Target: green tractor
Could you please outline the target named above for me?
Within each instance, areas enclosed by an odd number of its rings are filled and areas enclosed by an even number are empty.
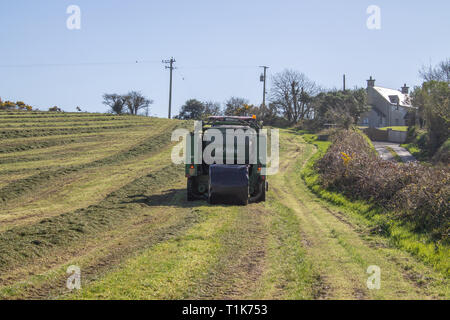
[[[267,177],[264,173],[266,165],[267,138],[265,134],[261,134],[262,122],[258,122],[255,116],[248,117],[214,116],[201,123],[197,130],[190,133],[187,140],[188,148],[186,166],[187,188],[187,201],[206,200],[212,204],[220,203],[246,205],[250,203],[265,201],[268,188]]]

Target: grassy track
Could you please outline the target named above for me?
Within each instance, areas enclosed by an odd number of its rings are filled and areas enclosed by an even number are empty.
[[[32,113],[3,112],[0,116],[0,227],[0,298],[75,299],[330,299],[449,298],[448,279],[408,254],[390,246],[387,240],[374,235],[358,218],[320,200],[308,190],[301,177],[301,170],[316,150],[314,146],[305,142],[301,136],[289,131],[281,132],[281,173],[270,178],[270,189],[267,202],[244,207],[226,206],[210,206],[203,202],[185,202],[185,181],[183,168],[170,163],[170,133],[177,125],[189,128],[192,124],[169,120],[87,114]],[[66,268],[71,265],[80,266],[82,274],[82,290],[70,293],[66,288]],[[370,264],[382,268],[381,290],[367,290],[367,268]],[[23,120],[26,136],[16,130]],[[17,135],[5,135],[6,131],[14,131]]]

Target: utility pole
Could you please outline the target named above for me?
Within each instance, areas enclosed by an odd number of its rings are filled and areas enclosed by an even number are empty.
[[[343,90],[345,93],[346,89],[346,76],[344,73],[343,78]]]
[[[260,79],[263,84],[263,106],[265,109],[266,93],[266,79],[268,66],[261,66],[259,67],[264,69],[264,73],[261,77]]]
[[[173,65],[176,61],[173,57],[169,60],[163,60],[162,63],[166,64],[165,68],[170,70],[170,78],[169,97],[169,103],[168,118],[171,119],[171,114],[172,96],[172,78],[173,80],[172,74],[174,69],[176,69]]]

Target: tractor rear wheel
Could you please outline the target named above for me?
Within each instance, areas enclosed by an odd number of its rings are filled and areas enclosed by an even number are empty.
[[[258,202],[265,202],[266,200],[266,183],[265,181],[261,181],[260,186],[260,187],[262,190],[260,198],[259,197]]]

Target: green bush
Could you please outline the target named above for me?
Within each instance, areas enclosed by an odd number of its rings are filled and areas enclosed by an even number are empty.
[[[448,139],[439,149],[435,155],[433,159],[436,162],[443,162],[441,163],[449,164],[450,162],[450,139]]]
[[[423,84],[422,87],[416,87],[412,94],[413,104],[418,107],[418,111],[421,116],[422,122],[424,122],[428,132],[427,148],[431,154],[434,154],[439,148],[450,136],[450,88],[448,82],[428,81]]]
[[[401,146],[405,148],[418,160],[423,161],[430,161],[431,159],[429,150],[428,146],[429,142],[428,136],[428,132],[415,126],[408,127],[406,143]]]

